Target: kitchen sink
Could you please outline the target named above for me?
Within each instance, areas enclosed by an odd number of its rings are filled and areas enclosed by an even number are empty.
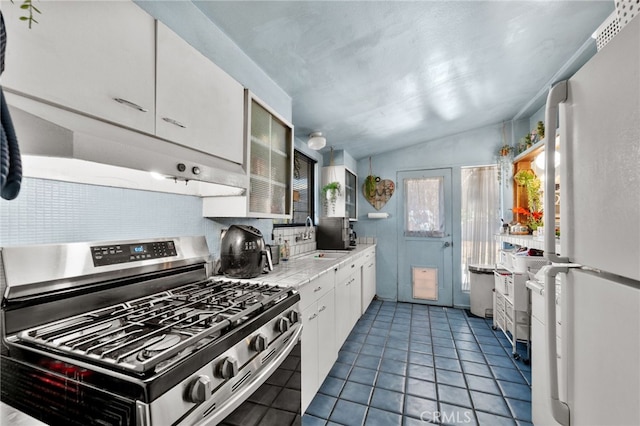
[[[345,256],[348,252],[342,252],[320,251],[315,251],[303,256],[302,255],[301,259],[327,260],[334,260]]]

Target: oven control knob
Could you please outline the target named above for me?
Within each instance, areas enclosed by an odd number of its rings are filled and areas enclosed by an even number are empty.
[[[197,379],[195,379],[191,385],[188,396],[189,401],[195,403],[201,403],[207,400],[211,397],[212,393],[211,384],[211,380],[208,376],[204,375],[200,375]]]
[[[290,325],[290,321],[287,317],[283,317],[278,319],[277,324],[277,331],[281,333],[284,333],[289,330]]]
[[[262,334],[258,334],[252,339],[251,344],[251,349],[252,349],[257,352],[260,352],[265,351],[268,345],[268,341],[267,337]]]
[[[234,358],[230,357],[226,357],[218,364],[217,371],[218,376],[224,379],[228,379],[232,378],[237,375],[238,371],[238,363]]]
[[[297,311],[290,311],[288,314],[288,318],[292,324],[298,322],[299,320],[299,315]]]

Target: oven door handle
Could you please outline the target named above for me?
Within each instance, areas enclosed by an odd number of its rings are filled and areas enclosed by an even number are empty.
[[[194,424],[198,426],[213,426],[219,423],[234,410],[240,405],[264,383],[269,378],[288,356],[294,348],[299,342],[302,330],[302,324],[298,324],[290,336],[289,340],[280,352],[263,370],[259,371],[257,375],[252,377],[251,381],[246,383],[230,398],[222,405],[204,418],[199,419],[190,417],[183,420],[180,425]],[[203,412],[207,412],[206,408]]]

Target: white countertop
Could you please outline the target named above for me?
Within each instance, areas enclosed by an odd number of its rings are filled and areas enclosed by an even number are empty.
[[[368,249],[375,247],[375,244],[359,244],[352,250],[347,251],[329,250],[318,250],[315,252],[309,252],[293,257],[286,261],[280,260],[279,264],[274,266],[274,270],[267,274],[263,274],[253,279],[270,284],[275,284],[288,287],[298,288],[310,282],[310,281],[327,272],[351,261],[360,256]],[[337,258],[319,259],[313,258],[312,255],[317,252],[336,253],[345,253],[342,257]]]

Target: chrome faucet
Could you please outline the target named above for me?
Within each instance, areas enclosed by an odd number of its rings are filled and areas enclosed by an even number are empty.
[[[306,220],[305,221],[305,231],[303,236],[303,240],[307,240],[311,238],[312,231],[313,227],[313,222],[310,216],[307,216]]]

